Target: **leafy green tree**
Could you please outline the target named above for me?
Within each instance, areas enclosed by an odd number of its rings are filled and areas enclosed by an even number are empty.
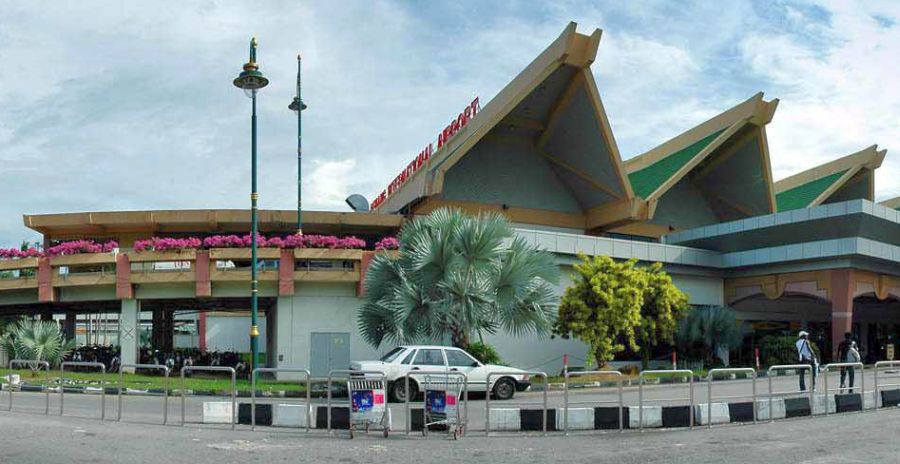
[[[366,300],[358,315],[358,326],[364,341],[376,347],[384,343],[407,343],[450,338],[454,346],[467,349],[472,336],[503,331],[517,336],[550,334],[557,300],[553,284],[558,281],[558,268],[553,255],[537,249],[515,235],[504,217],[493,213],[473,217],[454,209],[439,209],[426,216],[418,217],[405,225],[400,234],[400,248],[397,253],[383,252],[374,257],[366,274]]]
[[[473,342],[467,348],[468,352],[477,359],[484,364],[504,365],[502,359],[494,346],[488,344],[483,342]]]
[[[743,333],[737,320],[735,313],[731,308],[723,306],[705,306],[693,308],[680,323],[676,335],[676,340],[679,351],[695,358],[702,359],[709,365],[713,365],[714,357],[718,349],[723,348],[729,350],[736,348],[742,343]]]
[[[644,273],[644,298],[641,311],[641,321],[638,332],[639,345],[641,349],[643,369],[647,368],[652,348],[664,343],[672,345],[674,335],[678,327],[678,323],[689,311],[688,296],[675,286],[671,278],[662,268],[662,264],[657,262],[641,269]]]
[[[683,315],[687,307],[687,296],[676,287],[659,263],[646,267],[638,267],[636,260],[616,261],[606,256],[582,257],[582,262],[574,265],[576,272],[573,285],[567,288],[561,300],[554,332],[564,338],[574,337],[589,345],[588,362],[596,362],[601,366],[615,358],[616,354],[626,351],[642,352],[646,361],[653,346],[671,342],[678,321]]]
[[[73,349],[75,345],[75,340],[66,341],[64,335],[60,330],[59,325],[52,321],[44,321],[22,318],[17,323],[11,324],[5,329],[0,342],[11,359],[16,359],[40,361],[46,361],[52,365],[58,364],[67,352]]]

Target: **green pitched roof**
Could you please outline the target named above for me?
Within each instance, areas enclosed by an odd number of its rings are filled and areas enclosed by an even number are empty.
[[[777,211],[784,211],[808,207],[811,203],[845,174],[848,170],[844,170],[795,187],[776,194]]]
[[[721,134],[726,129],[722,129],[713,133],[698,141],[657,161],[651,165],[629,174],[628,176],[634,192],[638,196],[646,198],[658,188]]]

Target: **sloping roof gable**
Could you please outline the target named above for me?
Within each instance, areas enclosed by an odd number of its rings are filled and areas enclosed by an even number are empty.
[[[776,202],[778,207],[778,211],[784,211],[808,207],[811,203],[842,177],[848,170],[844,170],[806,183],[776,194]]]
[[[666,181],[670,178],[721,134],[727,128],[723,128],[686,147],[679,150],[642,169],[628,174],[629,181],[636,195],[645,198],[655,191]]]

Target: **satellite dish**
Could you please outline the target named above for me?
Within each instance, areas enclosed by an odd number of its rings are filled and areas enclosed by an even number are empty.
[[[367,212],[370,210],[369,203],[367,199],[361,195],[357,194],[352,194],[345,199],[345,201],[350,207],[353,211],[358,212]]]

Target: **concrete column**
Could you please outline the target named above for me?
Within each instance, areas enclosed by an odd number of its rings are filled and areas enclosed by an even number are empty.
[[[140,302],[135,299],[126,299],[121,301],[121,311],[119,315],[119,339],[121,352],[120,356],[122,364],[137,364],[139,360],[140,328]],[[127,369],[126,372],[134,373],[134,369]]]
[[[305,359],[295,359],[295,343],[299,340],[295,340],[293,330],[294,304],[295,300],[294,296],[279,296],[272,311],[276,315],[272,321],[267,321],[267,327],[271,325],[274,336],[274,352],[270,357],[275,367],[306,368]],[[296,380],[301,377],[287,373],[279,373],[276,377],[280,380]]]
[[[67,311],[65,314],[65,318],[63,326],[63,330],[66,341],[67,340],[75,339],[76,335],[77,320],[77,316],[75,312],[71,311]]]
[[[853,309],[853,296],[855,289],[854,273],[852,269],[839,269],[831,271],[831,314],[832,332],[831,336],[832,348],[832,358],[833,362],[837,362],[838,355],[837,352],[838,345],[844,338],[844,333],[852,331]]]

